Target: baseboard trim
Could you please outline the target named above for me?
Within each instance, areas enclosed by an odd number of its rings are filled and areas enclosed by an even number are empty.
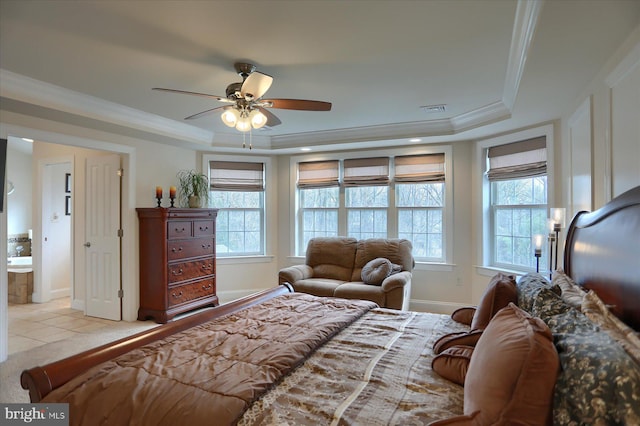
[[[71,302],[71,308],[76,310],[80,310],[84,312],[85,312],[85,302],[84,300],[74,299]]]
[[[420,312],[427,312],[445,314],[450,314],[454,311],[459,308],[470,306],[469,304],[449,302],[426,300],[418,300],[412,299],[410,302],[410,310]]]
[[[256,293],[265,289],[259,288],[261,289],[246,289],[226,291],[217,292],[216,295],[218,296],[220,304],[224,304],[243,297]]]

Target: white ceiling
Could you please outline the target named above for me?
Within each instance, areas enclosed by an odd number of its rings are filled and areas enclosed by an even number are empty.
[[[151,123],[146,131],[171,138],[189,134],[184,139],[215,147],[237,146],[239,133],[224,126],[217,114],[183,123],[183,117],[221,105],[217,100],[152,91],[153,86],[223,95],[228,84],[241,80],[232,67],[235,61],[256,63],[258,70],[275,77],[266,97],[312,99],[333,102],[331,112],[272,111],[283,121],[281,125],[253,134],[255,144],[276,153],[311,145],[318,149],[360,147],[364,141],[390,146],[388,140],[421,137],[426,141],[457,140],[481,137],[556,119],[570,108],[609,57],[640,22],[640,0],[519,1],[513,0],[273,1],[118,1],[0,0],[0,56],[2,109],[45,116],[63,110],[68,121],[103,121],[119,127],[135,127],[136,120]],[[447,104],[446,113],[426,114],[420,105]]]

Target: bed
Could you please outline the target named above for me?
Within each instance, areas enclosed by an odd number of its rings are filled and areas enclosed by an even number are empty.
[[[285,284],[58,361],[22,372],[21,386],[29,391],[31,402],[69,402],[71,424],[308,424],[489,424],[518,422],[522,424],[638,424],[640,420],[640,362],[633,357],[640,354],[640,244],[640,186],[625,193],[595,212],[577,214],[567,232],[563,271],[548,280],[538,274],[527,274],[511,286],[507,277],[494,278],[478,307],[469,307],[448,315],[379,309],[373,302],[298,294]],[[607,313],[597,312],[595,306],[604,306]],[[519,351],[520,359],[508,358]]]

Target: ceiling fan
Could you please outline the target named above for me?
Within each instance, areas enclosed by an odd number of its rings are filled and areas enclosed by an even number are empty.
[[[226,87],[226,96],[222,96],[165,88],[152,88],[154,90],[212,98],[228,104],[197,113],[184,118],[188,120],[198,118],[219,110],[223,111],[221,118],[227,126],[233,127],[242,132],[267,126],[272,127],[281,124],[281,120],[266,108],[270,108],[309,111],[330,111],[332,104],[328,102],[297,99],[262,99],[274,80],[272,76],[256,71],[256,66],[252,64],[239,62],[234,64],[236,72],[243,78],[242,82],[232,83]]]

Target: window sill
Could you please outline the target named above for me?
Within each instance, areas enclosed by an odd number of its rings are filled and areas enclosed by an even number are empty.
[[[414,271],[418,270],[419,271],[429,271],[448,272],[452,272],[456,266],[456,264],[443,263],[429,262],[424,262],[416,261]]]
[[[216,263],[219,265],[246,264],[263,263],[268,263],[273,262],[274,256],[270,255],[256,255],[254,256],[236,256],[222,257],[220,256],[216,257]]]
[[[502,273],[516,275],[514,276],[519,277],[529,273],[529,271],[516,270],[512,270],[503,268],[492,267],[486,266],[480,266],[476,265],[475,268],[477,274],[483,276],[492,277],[498,273]]]

